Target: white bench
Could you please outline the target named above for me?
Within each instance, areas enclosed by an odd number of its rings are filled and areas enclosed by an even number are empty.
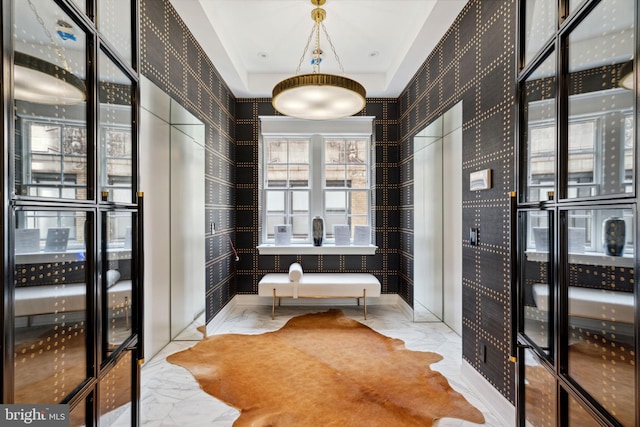
[[[14,317],[27,317],[30,324],[33,317],[61,312],[67,313],[76,312],[83,312],[87,310],[87,287],[85,283],[78,283],[66,284],[62,283],[57,285],[46,285],[19,287],[15,289]],[[132,284],[131,280],[121,280],[108,288],[106,296],[109,308],[114,309],[122,308],[128,324],[129,308],[131,301]]]
[[[605,321],[634,324],[634,294],[630,292],[620,292],[601,289],[587,288],[572,286],[568,286],[569,311],[569,315],[579,317],[593,319],[600,321]],[[534,284],[532,288],[533,296],[536,306],[540,310],[545,311],[549,311],[549,287],[545,284]]]
[[[290,280],[290,274],[284,273],[268,273],[258,282],[258,296],[272,297],[272,320],[275,316],[275,307],[277,299],[280,306],[281,298],[355,298],[360,306],[360,299],[363,298],[364,314],[365,321],[367,316],[366,297],[381,297],[381,285],[379,281],[374,275],[367,273],[304,273],[299,280]]]

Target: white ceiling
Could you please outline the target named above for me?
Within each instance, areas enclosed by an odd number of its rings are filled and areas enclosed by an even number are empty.
[[[279,81],[294,75],[313,25],[310,13],[314,8],[310,0],[170,0],[236,97],[242,98],[271,97],[272,89]],[[363,84],[369,97],[397,97],[450,26],[468,0],[327,0],[325,26],[347,75]],[[341,74],[328,42],[322,34],[320,46],[324,52],[321,71],[325,73]],[[301,73],[312,72],[308,56],[301,66]]]

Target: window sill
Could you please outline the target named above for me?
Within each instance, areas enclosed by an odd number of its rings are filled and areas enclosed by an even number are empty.
[[[256,247],[261,255],[374,255],[378,247],[374,245],[360,245],[338,246],[331,244],[320,246],[315,246],[308,244],[295,244],[284,246],[277,246],[273,244],[263,244]]]
[[[631,254],[623,254],[623,256],[611,256],[596,252],[588,252],[584,253],[569,253],[569,264],[598,265],[633,268],[635,260]],[[526,251],[527,261],[544,262],[548,261],[548,252],[532,251]]]

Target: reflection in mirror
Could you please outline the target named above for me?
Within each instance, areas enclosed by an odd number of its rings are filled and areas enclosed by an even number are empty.
[[[58,403],[87,378],[86,324],[87,312],[86,244],[84,234],[87,214],[83,212],[56,210],[19,210],[15,214],[13,254],[15,259],[14,304],[14,389],[15,403]]]
[[[414,147],[414,236],[413,307],[414,321],[442,321],[442,288],[443,284],[442,257],[442,220],[442,117],[439,117],[425,129],[417,134],[413,139]]]
[[[42,198],[87,199],[87,166],[86,91],[84,83],[86,76],[86,34],[51,0],[14,1],[15,28],[14,33],[15,53],[14,73],[15,123],[15,173],[14,190],[16,195]],[[47,26],[58,29],[53,33]]]
[[[102,267],[103,299],[104,328],[105,340],[103,347],[107,355],[118,348],[125,340],[137,332],[133,327],[136,314],[133,310],[136,306],[133,297],[133,265],[132,258],[133,238],[135,231],[133,227],[135,214],[127,211],[104,212],[105,229],[106,235],[102,237],[106,244],[106,250]]]
[[[553,357],[552,327],[554,304],[552,281],[550,277],[550,250],[553,240],[550,236],[549,222],[549,211],[526,211],[520,213],[520,233],[527,237],[524,245],[525,257],[521,257],[524,261],[520,267],[521,285],[524,307],[523,316],[524,328],[523,332],[541,351],[549,356]]]
[[[414,321],[443,321],[460,335],[462,331],[462,314],[461,310],[462,288],[462,134],[462,103],[460,102],[436,119],[432,123],[413,138],[413,174],[414,217],[413,268],[413,305]]]
[[[100,426],[114,426],[116,425],[127,426],[131,425],[131,405],[134,391],[132,387],[132,352],[127,351],[119,360],[116,366],[109,370],[108,374],[100,381],[98,386],[99,390],[98,416]]]
[[[51,0],[28,0],[14,2],[15,31],[14,36],[15,45],[14,64],[14,97],[19,100],[50,105],[73,105],[84,101],[86,96],[84,81],[85,75],[85,58],[86,40],[85,35],[63,11]]]
[[[604,0],[569,35],[569,68],[570,78],[568,144],[568,178],[567,198],[580,198],[633,192],[634,160],[634,140],[633,136],[635,92],[622,86],[620,72],[631,60],[635,50],[633,24],[633,15],[627,12],[634,9],[634,0]]]
[[[86,13],[86,6],[87,0],[72,0],[82,12]]]
[[[132,132],[133,115],[131,107],[133,98],[133,85],[131,79],[122,72],[102,51],[99,56],[100,62],[100,110],[99,114],[100,120],[99,136],[100,140],[100,186],[101,192],[108,192],[107,200],[113,202],[132,203],[134,197],[132,177],[133,171],[132,151],[133,147]]]
[[[535,202],[548,200],[550,191],[555,191],[556,171],[556,128],[555,71],[556,65],[555,56],[552,52],[543,62],[527,79],[524,85],[524,119],[525,123],[523,139],[525,145],[522,151],[526,156],[526,161],[523,165],[522,180],[525,186],[523,193],[525,202]]]
[[[539,51],[544,45],[555,33],[557,25],[557,0],[527,0],[525,3],[526,7],[525,16],[525,28],[524,37],[525,45],[524,49],[525,55],[525,65],[527,65],[530,61]]]
[[[84,398],[80,403],[76,405],[74,409],[70,411],[69,416],[69,427],[80,427],[88,425],[87,420],[87,402]]]
[[[524,401],[527,425],[539,427],[556,427],[557,408],[556,403],[556,383],[555,379],[543,365],[540,359],[531,351],[527,349],[524,352],[525,367],[524,372],[525,378],[524,382],[525,386],[524,391],[525,397]]]
[[[145,216],[145,266],[146,282],[154,285],[145,289],[146,295],[152,295],[151,302],[145,309],[145,349],[152,354],[159,350],[171,340],[200,340],[204,335],[196,329],[204,325],[205,298],[212,298],[215,293],[206,296],[205,273],[213,275],[217,273],[205,265],[205,248],[213,252],[217,236],[212,236],[205,241],[205,231],[210,234],[214,228],[214,215],[212,207],[207,206],[209,216],[205,217],[205,157],[210,154],[205,148],[205,125],[176,101],[149,80],[143,77],[140,82],[141,86],[140,171],[140,187],[145,193],[145,207],[155,214]],[[206,189],[214,199],[221,196],[218,183],[209,181]],[[206,171],[211,177],[214,172]]]
[[[103,35],[119,53],[122,58],[131,66],[132,64],[132,21],[131,16],[132,4],[132,0],[114,0],[104,1],[97,1],[98,7],[98,14],[97,12],[98,21],[97,25],[99,30]]]
[[[585,0],[569,0],[569,10],[570,14],[575,12],[582,3],[584,3]]]
[[[176,102],[172,100],[171,105],[172,119],[170,135],[171,159],[170,171],[171,223],[170,231],[171,243],[171,337],[175,340],[201,339],[203,335],[196,328],[196,324],[201,325],[205,306],[205,239],[203,228],[205,221],[205,167],[204,124],[197,119]]]
[[[567,212],[569,227],[576,226],[581,232],[569,236],[569,247],[584,244],[593,252],[569,255],[568,282],[568,327],[569,341],[568,372],[571,377],[624,425],[634,425],[636,403],[634,398],[636,369],[634,362],[636,349],[634,340],[635,286],[634,263],[635,245],[634,240],[636,219],[631,209],[591,209],[587,210],[571,210]]]
[[[578,402],[573,396],[569,395],[568,404],[569,420],[568,427],[599,427],[602,425],[596,421]]]

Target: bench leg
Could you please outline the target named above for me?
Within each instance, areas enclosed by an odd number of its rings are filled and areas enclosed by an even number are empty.
[[[357,306],[360,306],[360,298],[359,297],[355,299],[357,299]]]
[[[274,320],[275,314],[276,295],[276,290],[274,287],[273,292],[272,310],[272,320]]]
[[[366,297],[366,289],[363,289],[363,297],[364,315],[364,320],[368,319],[367,318],[367,314]]]

